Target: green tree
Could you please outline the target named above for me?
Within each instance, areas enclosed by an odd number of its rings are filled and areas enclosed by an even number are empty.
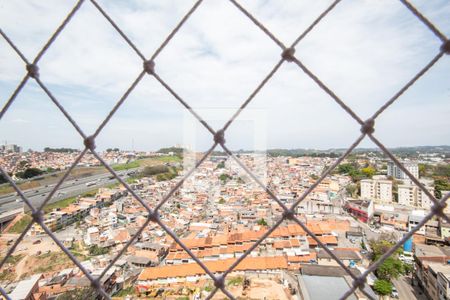
[[[89,247],[89,255],[93,256],[104,255],[102,254],[106,254],[110,251],[106,248],[100,247],[97,245],[93,245]]]
[[[261,219],[257,221],[257,224],[261,226],[267,226],[268,225],[265,219],[263,218],[261,218]]]
[[[373,287],[375,292],[381,295],[387,295],[391,294],[392,290],[392,285],[389,281],[380,279],[377,279],[374,283]]]
[[[144,176],[150,176],[158,174],[165,173],[169,172],[169,168],[166,166],[162,165],[159,165],[155,166],[148,166],[143,169],[142,174]]]
[[[8,182],[5,176],[1,173],[0,174],[0,184],[2,184]]]
[[[226,201],[222,198],[221,197],[218,203],[220,204],[224,204],[225,202]]]
[[[435,186],[435,195],[439,200],[442,196],[442,191],[446,191],[450,190],[450,183],[445,179],[441,178],[437,178],[434,182]]]
[[[439,176],[446,177],[448,180],[450,177],[450,164],[438,164],[434,169],[433,175],[435,176]]]
[[[426,170],[427,168],[425,164],[418,164],[419,172],[419,176],[421,177],[426,176]]]
[[[352,171],[356,169],[355,165],[351,163],[346,163],[338,166],[338,173],[343,174],[348,174]]]
[[[227,180],[232,178],[231,176],[225,173],[224,173],[220,175],[219,178],[222,182],[226,182]]]
[[[371,250],[372,248],[373,256],[373,260],[375,260],[382,255],[388,251],[394,244],[395,243],[388,239],[385,239],[388,237],[383,237],[383,239],[374,240],[370,240],[369,243]]]
[[[26,179],[41,175],[44,173],[43,171],[37,168],[27,168],[24,172],[20,172],[16,173],[16,177],[17,176],[21,178]]]
[[[358,190],[358,188],[356,184],[350,184],[346,186],[346,192],[352,197],[356,197]]]
[[[408,268],[405,263],[400,260],[398,256],[402,251],[401,249],[397,249],[394,253],[385,260],[375,271],[378,278],[390,281],[408,272]],[[393,247],[396,241],[395,236],[391,234],[382,234],[378,240],[373,240],[369,241],[370,248],[372,249],[372,261],[376,261],[392,247]]]
[[[365,174],[363,175],[369,178],[371,178],[376,174],[376,170],[373,166],[369,166],[361,169],[362,174]]]
[[[396,279],[401,275],[405,274],[405,270],[403,262],[397,258],[390,256],[376,269],[376,274],[378,278],[390,281],[393,279]]]

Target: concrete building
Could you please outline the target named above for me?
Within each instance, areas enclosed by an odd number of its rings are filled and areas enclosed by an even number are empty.
[[[375,177],[372,179],[365,179],[361,180],[361,199],[370,199],[377,200],[381,202],[390,203],[392,202],[392,181],[390,180],[383,179],[379,177]]]
[[[345,265],[350,267],[351,265],[359,263],[362,261],[362,257],[355,251],[344,249],[340,250],[331,250],[339,259]],[[339,265],[336,260],[329,255],[325,250],[322,249],[318,251],[317,256],[317,261],[319,265],[335,266],[339,266]]]
[[[417,210],[411,212],[408,218],[408,231],[410,231],[416,227],[425,217],[425,212],[423,211],[417,211]],[[423,226],[415,233],[425,235],[425,226]]]
[[[344,209],[345,210],[357,218],[361,221],[366,223],[373,217],[374,211],[374,205],[372,200],[363,200],[347,199]]]
[[[13,144],[5,144],[7,145],[2,145],[0,146],[0,150],[3,152],[17,153],[21,153],[22,152],[22,148],[20,146]]]
[[[298,275],[296,277],[298,281],[299,294],[297,299],[306,300],[339,299],[348,291],[352,284],[352,278],[339,266],[330,266],[310,264],[302,264]],[[357,289],[354,293],[350,294],[346,299],[368,299],[361,291]],[[364,292],[374,299],[377,299],[376,295],[369,285],[364,285]],[[357,276],[361,274],[359,270],[355,268],[351,268],[350,271]]]
[[[450,258],[450,247],[440,247],[428,245],[422,245],[418,244],[414,245],[415,251],[414,257],[415,267],[414,279],[423,290],[429,299],[436,300],[445,300],[450,299],[450,265],[447,263]]]
[[[36,274],[27,279],[20,281],[12,292],[8,295],[11,299],[18,300],[47,300],[46,293],[39,293],[39,281],[43,278],[42,274]]]
[[[387,167],[387,175],[393,177],[397,179],[409,179],[409,177],[399,168],[391,161],[389,161]],[[400,163],[405,167],[406,171],[407,169],[415,178],[419,179],[419,172],[418,163],[414,162],[404,161]]]
[[[402,184],[398,186],[398,200],[399,204],[407,206],[415,207],[419,207],[423,209],[429,210],[433,204],[431,200],[424,191],[411,182],[407,182],[406,184]],[[434,188],[430,182],[421,180],[427,190],[432,194],[434,194]]]

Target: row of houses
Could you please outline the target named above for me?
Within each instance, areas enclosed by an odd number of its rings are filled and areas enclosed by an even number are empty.
[[[127,194],[127,191],[123,189],[100,189],[95,197],[79,197],[76,202],[71,204],[64,208],[54,210],[44,215],[44,223],[50,230],[54,231],[58,230],[83,219],[89,214],[91,210],[96,208],[99,209]],[[38,223],[34,223],[31,227],[27,234],[33,236],[34,236],[46,233]]]

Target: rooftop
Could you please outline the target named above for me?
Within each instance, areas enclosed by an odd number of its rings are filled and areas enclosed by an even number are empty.
[[[207,274],[197,263],[189,263],[191,264],[172,265],[168,265],[156,267],[146,268],[142,271],[137,280],[143,281],[177,277],[182,277]],[[236,271],[279,269],[287,269],[288,267],[286,258],[281,256],[275,257],[247,257],[233,269]],[[204,262],[207,268],[213,273],[226,271],[237,259],[225,259],[227,260],[208,261]]]

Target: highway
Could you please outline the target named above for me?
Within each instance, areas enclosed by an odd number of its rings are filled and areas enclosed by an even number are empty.
[[[108,173],[103,174],[95,175],[83,178],[68,180],[64,182],[55,193],[48,203],[54,202],[71,197],[76,196],[95,189],[118,182],[114,177],[111,180],[112,174]],[[28,210],[28,206],[24,202],[16,193],[5,195],[0,197],[0,214],[5,212],[14,210],[25,206],[25,210]],[[42,203],[57,183],[42,187],[27,190],[23,193],[31,202],[34,207],[36,207]],[[133,173],[138,169],[131,169],[117,172],[117,173],[123,179],[129,178],[129,174]],[[88,187],[87,183],[92,183]]]

